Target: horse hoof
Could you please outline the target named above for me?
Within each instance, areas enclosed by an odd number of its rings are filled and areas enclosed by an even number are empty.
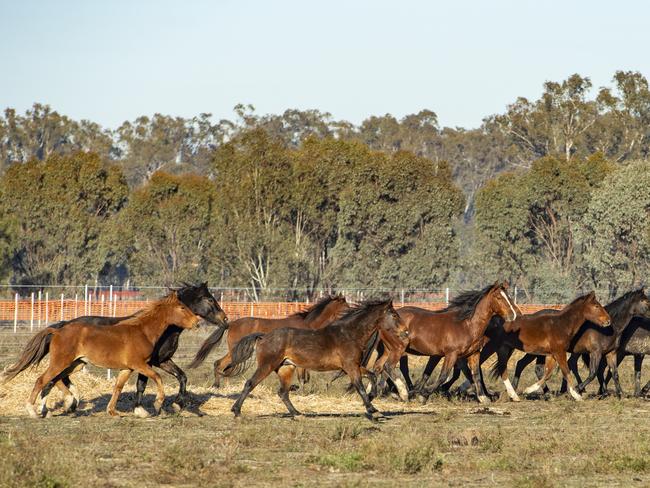
[[[418,394],[416,397],[417,401],[422,405],[426,405],[427,402],[429,398],[421,394]]]
[[[112,417],[117,417],[118,415],[118,413],[113,409],[107,409],[107,414]]]
[[[183,409],[182,405],[176,402],[173,402],[171,406],[173,411],[176,413],[179,413]]]
[[[134,409],[134,416],[140,418],[147,418],[149,417],[149,413],[141,406],[139,406]]]

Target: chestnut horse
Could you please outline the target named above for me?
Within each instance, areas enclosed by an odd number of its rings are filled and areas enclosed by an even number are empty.
[[[137,314],[109,327],[80,322],[75,322],[60,328],[46,328],[37,334],[39,340],[30,342],[31,346],[25,349],[18,363],[31,363],[28,358],[39,357],[32,349],[43,349],[49,338],[50,360],[48,368],[36,381],[26,407],[31,417],[38,417],[34,405],[37,398],[47,384],[68,376],[89,362],[100,367],[120,370],[107,410],[110,416],[117,415],[115,408],[119,395],[124,385],[134,370],[153,380],[156,384],[158,390],[154,405],[156,413],[160,412],[164,399],[164,391],[161,377],[148,363],[151,359],[156,344],[167,328],[172,324],[184,329],[193,328],[201,319],[178,299],[177,292],[172,291]],[[40,415],[46,415],[45,396],[41,395],[39,410]],[[73,396],[69,389],[65,395]]]
[[[280,319],[273,319],[253,317],[244,317],[231,322],[228,329],[227,340],[228,351],[226,355],[214,362],[214,372],[215,378],[213,386],[218,388],[220,384],[220,379],[225,369],[230,365],[232,358],[232,351],[235,345],[244,337],[254,333],[264,334],[283,327],[289,327],[315,330],[323,327],[337,319],[343,313],[349,309],[345,297],[337,295],[325,297],[309,308],[305,310]],[[198,367],[206,358],[209,353],[219,344],[221,337],[217,330],[203,342],[190,365],[191,369]],[[306,373],[298,371],[302,379],[306,378]]]
[[[617,397],[621,398],[622,392],[618,376],[616,356],[621,337],[634,316],[646,316],[650,310],[650,302],[643,289],[626,293],[604,307],[611,319],[611,328],[600,328],[589,322],[583,324],[571,341],[568,352],[572,353],[567,363],[578,383],[576,390],[581,394],[586,387],[597,375],[601,362],[605,358],[614,379]],[[537,364],[538,380],[543,376],[539,372],[539,366],[544,364],[545,356],[538,356],[527,354],[516,363],[515,373],[512,384],[515,390],[524,368],[537,358]],[[580,355],[589,366],[590,372],[587,378],[583,382],[578,373],[578,360]],[[600,392],[604,391],[602,377],[598,379],[601,384]],[[566,391],[566,384],[563,380],[563,385],[560,392]]]
[[[498,282],[479,291],[466,292],[454,298],[446,309],[439,311],[430,311],[414,307],[403,307],[397,311],[409,330],[409,342],[405,352],[412,354],[439,357],[445,357],[439,378],[431,386],[423,385],[417,392],[425,402],[431,394],[447,381],[458,359],[466,358],[471,372],[472,379],[476,389],[479,402],[487,401],[480,377],[479,354],[484,341],[484,333],[493,316],[497,315],[509,321],[517,319],[517,312],[507,292],[507,285]]]
[[[192,285],[184,283],[182,287],[176,289],[178,299],[190,308],[194,313],[210,323],[218,326],[213,334],[223,333],[228,327],[227,316],[209,290],[206,282],[197,285]],[[179,383],[179,392],[173,404],[174,408],[182,409],[185,403],[187,378],[184,372],[172,359],[178,347],[178,341],[183,328],[171,325],[163,334],[156,344],[149,364],[159,368],[175,377]],[[48,326],[57,329],[75,322],[82,322],[102,326],[111,326],[135,315],[122,317],[84,316],[68,321],[61,321]],[[25,369],[31,364],[39,364],[49,352],[49,345],[52,335],[48,335],[39,356],[32,358],[27,358],[24,363],[18,363],[4,372],[5,382],[10,380]],[[66,410],[70,412],[75,410],[78,402],[76,389],[67,375],[56,382],[56,386],[65,394],[69,389],[76,396],[72,399],[66,398]],[[137,380],[135,408],[140,415],[147,413],[141,407],[144,393],[148,378],[140,373]],[[50,382],[43,390],[43,396],[47,396],[54,384]],[[26,347],[39,352],[39,347],[30,346],[31,342]],[[31,341],[39,341],[40,337],[36,336]]]
[[[403,322],[393,307],[391,300],[390,301],[367,302],[351,309],[338,320],[320,329],[310,330],[291,328],[277,329],[267,334],[256,333],[241,339],[232,352],[232,361],[226,373],[241,371],[256,349],[257,369],[251,378],[247,380],[242,392],[231,409],[236,417],[240,415],[242,404],[253,389],[270,374],[275,371],[280,379],[280,389],[278,393],[291,416],[300,415],[289,399],[289,395],[293,372],[296,367],[319,371],[329,371],[342,370],[347,374],[363,401],[368,419],[373,420],[373,414],[378,412],[372,404],[361,382],[362,372],[374,376],[361,365],[368,344],[375,333],[398,337],[403,340],[408,334]],[[390,371],[391,365],[385,363],[384,367]],[[372,377],[373,387],[376,380]]]
[[[492,370],[493,377],[501,376],[510,397],[514,401],[520,400],[509,379],[507,363],[514,350],[518,349],[531,354],[547,356],[544,375],[540,380],[525,390],[526,395],[543,387],[553,371],[555,364],[559,365],[572,397],[576,400],[582,400],[581,395],[573,388],[574,382],[570,376],[567,360],[567,353],[573,338],[585,321],[589,321],[601,327],[609,326],[611,320],[609,314],[597,300],[593,291],[586,295],[579,297],[559,311],[540,312],[522,316],[510,324],[506,323],[500,331],[494,334],[481,353],[481,361],[487,359],[493,352],[497,352],[497,361]]]

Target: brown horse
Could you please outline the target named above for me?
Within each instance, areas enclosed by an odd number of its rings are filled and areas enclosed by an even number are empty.
[[[215,378],[213,386],[218,388],[225,369],[229,367],[232,360],[232,351],[236,344],[244,337],[254,333],[265,334],[280,328],[287,327],[316,330],[324,327],[338,318],[350,308],[344,296],[337,295],[325,297],[308,309],[280,319],[273,319],[254,317],[244,317],[231,322],[228,329],[227,340],[228,351],[226,355],[214,362],[214,372]],[[221,336],[215,332],[206,339],[199,349],[188,368],[196,368],[205,360],[207,356],[220,342]],[[302,381],[306,379],[306,372],[298,371]]]
[[[414,307],[404,307],[397,311],[409,330],[409,342],[406,352],[417,355],[445,357],[439,378],[429,387],[423,385],[417,393],[426,401],[431,394],[447,381],[457,361],[463,358],[467,359],[479,401],[483,402],[487,401],[480,377],[479,357],[480,349],[484,342],[484,333],[492,317],[497,315],[508,321],[516,320],[517,312],[507,292],[507,284],[496,283],[478,291],[466,292],[454,298],[446,309],[434,312]]]
[[[109,327],[80,322],[71,323],[62,328],[53,328],[49,327],[38,333],[40,341],[30,341],[30,347],[26,348],[18,362],[30,365],[31,359],[39,356],[31,349],[44,347],[49,341],[50,359],[49,367],[36,381],[26,407],[31,417],[38,417],[34,405],[37,397],[48,383],[68,376],[88,362],[101,367],[120,370],[107,411],[112,416],[116,415],[115,406],[122,388],[134,370],[155,382],[158,390],[154,406],[157,414],[160,410],[164,399],[163,384],[160,375],[148,364],[158,341],[167,328],[172,324],[185,329],[193,328],[201,319],[178,299],[177,293],[173,291],[135,315]],[[45,396],[41,395],[39,413],[46,415]],[[68,389],[66,396],[73,394]]]
[[[371,372],[365,370],[361,365],[364,354],[373,335],[378,332],[386,336],[396,336],[403,339],[409,334],[393,306],[391,300],[365,303],[348,311],[343,317],[326,327],[316,330],[289,328],[277,329],[267,334],[256,333],[243,338],[232,351],[232,360],[227,373],[242,369],[257,347],[257,369],[251,378],[247,380],[241,394],[231,409],[236,417],[240,415],[242,404],[251,391],[272,372],[276,372],[280,380],[280,389],[278,393],[291,416],[300,415],[291,402],[289,394],[293,372],[296,367],[319,371],[329,371],[342,370],[347,374],[363,401],[366,411],[366,417],[372,420],[373,414],[377,413],[361,382],[362,373],[374,376]],[[384,367],[390,372],[391,366],[385,363]]]
[[[514,401],[519,401],[519,397],[510,382],[507,363],[515,348],[531,354],[548,356],[543,377],[524,391],[527,395],[543,387],[553,371],[555,364],[559,365],[572,397],[577,400],[582,400],[581,396],[574,388],[574,382],[570,375],[567,360],[567,351],[570,350],[571,341],[586,320],[602,327],[608,326],[611,320],[609,314],[597,300],[593,291],[576,299],[560,311],[539,312],[531,315],[525,315],[505,326],[492,336],[481,353],[481,359],[485,360],[496,350],[498,359],[492,370],[493,376],[501,376],[510,397]]]

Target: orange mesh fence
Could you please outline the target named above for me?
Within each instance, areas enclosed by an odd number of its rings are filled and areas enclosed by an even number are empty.
[[[68,320],[85,315],[110,316],[127,316],[147,306],[151,301],[99,301],[91,302],[77,301],[69,300],[34,301],[33,306],[31,300],[19,300],[17,310],[15,300],[0,300],[0,321],[32,322],[36,324],[52,323],[61,320]],[[231,321],[244,316],[253,316],[269,318],[280,318],[307,309],[312,304],[304,302],[224,302],[220,304]],[[526,314],[535,312],[545,308],[559,309],[563,305],[525,304],[520,304],[519,308]],[[430,310],[441,310],[447,305],[443,302],[408,302],[403,305],[414,306]]]

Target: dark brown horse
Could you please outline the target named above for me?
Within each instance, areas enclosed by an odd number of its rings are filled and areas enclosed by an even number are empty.
[[[590,322],[584,323],[570,342],[569,351],[571,355],[568,361],[568,366],[573,373],[578,383],[577,389],[578,393],[582,393],[590,382],[596,377],[602,359],[605,358],[614,378],[617,396],[621,398],[622,392],[618,375],[616,358],[621,336],[634,316],[646,316],[650,310],[650,302],[643,289],[626,293],[604,307],[611,319],[611,328],[605,328],[599,327]],[[538,356],[527,354],[517,362],[512,384],[515,390],[524,368],[537,358],[538,380],[543,376],[539,374],[539,366],[544,364],[545,356]],[[578,372],[578,360],[581,356],[589,366],[590,372],[587,378],[582,382]],[[566,385],[564,381],[561,392],[565,390]],[[600,392],[604,389],[601,382]]]
[[[498,315],[511,322],[517,317],[517,313],[507,292],[506,284],[495,283],[479,291],[466,292],[454,298],[446,309],[434,312],[414,307],[406,307],[399,309],[398,313],[406,324],[409,331],[409,343],[406,351],[410,354],[440,357],[445,357],[440,376],[431,386],[423,385],[418,392],[425,402],[431,394],[447,381],[457,361],[463,358],[467,359],[479,401],[483,402],[487,401],[480,377],[479,357],[480,349],[484,342],[484,332],[492,317]]]
[[[235,415],[239,417],[243,402],[249,394],[262,380],[275,370],[280,380],[280,389],[278,393],[288,410],[291,416],[300,415],[291,402],[289,394],[293,373],[296,367],[319,371],[329,371],[342,370],[347,374],[362,399],[366,409],[366,417],[372,420],[373,414],[377,413],[361,382],[362,373],[374,375],[361,366],[364,353],[373,335],[377,333],[404,338],[409,334],[390,301],[381,301],[364,303],[350,310],[337,321],[321,329],[311,330],[292,328],[277,329],[267,334],[256,333],[241,339],[232,352],[232,361],[227,372],[241,370],[257,348],[257,369],[251,378],[247,380],[241,394],[231,409]],[[385,364],[390,374],[391,365]]]
[[[345,297],[339,295],[325,297],[308,309],[280,319],[273,319],[254,317],[244,317],[231,322],[228,329],[227,340],[228,351],[226,355],[214,362],[214,387],[219,387],[221,378],[225,369],[230,365],[232,358],[232,351],[235,345],[244,337],[254,333],[265,334],[280,328],[287,327],[316,330],[324,327],[338,318],[349,309]],[[197,352],[188,368],[196,368],[205,360],[208,355],[220,342],[221,337],[216,331],[206,339]],[[299,372],[303,379],[306,373]]]
[[[634,379],[635,385],[634,396],[646,396],[650,390],[650,380],[642,389],[641,384],[641,377],[642,365],[645,355],[650,354],[650,318],[635,317],[630,323],[623,333],[620,342],[615,359],[617,366],[625,357],[630,355],[634,357],[634,366],[635,374]],[[608,372],[607,377],[604,378],[604,365],[601,365],[599,372],[599,377],[604,379],[601,387],[601,393],[606,393],[607,384],[612,376],[612,371]]]
[[[597,300],[594,291],[578,298],[561,310],[543,313],[538,313],[522,316],[513,322],[504,324],[503,328],[492,336],[481,352],[481,361],[487,359],[493,352],[497,352],[497,361],[492,370],[493,376],[501,376],[510,397],[514,401],[520,400],[509,379],[507,363],[515,348],[531,354],[547,356],[544,377],[524,391],[527,395],[543,387],[553,371],[555,364],[559,366],[568,385],[571,396],[577,400],[582,400],[581,395],[573,388],[574,382],[570,376],[567,360],[567,351],[570,347],[571,341],[586,320],[603,327],[608,326],[611,319],[607,312]]]
[[[134,370],[155,381],[158,390],[154,406],[157,414],[160,410],[164,399],[163,383],[160,376],[148,363],[151,359],[156,344],[169,325],[175,325],[184,329],[193,328],[201,319],[178,299],[177,292],[173,291],[137,314],[109,327],[80,322],[72,323],[61,328],[46,328],[37,334],[39,341],[30,341],[30,347],[26,348],[17,364],[29,366],[34,363],[32,359],[40,355],[32,349],[42,350],[49,340],[50,360],[48,368],[36,381],[26,407],[31,417],[38,417],[37,412],[34,407],[37,398],[47,384],[68,376],[88,362],[101,367],[120,370],[107,411],[112,416],[116,415],[115,406],[122,388]],[[45,396],[41,395],[39,410],[40,415],[46,414]],[[68,389],[66,396],[74,396]]]

